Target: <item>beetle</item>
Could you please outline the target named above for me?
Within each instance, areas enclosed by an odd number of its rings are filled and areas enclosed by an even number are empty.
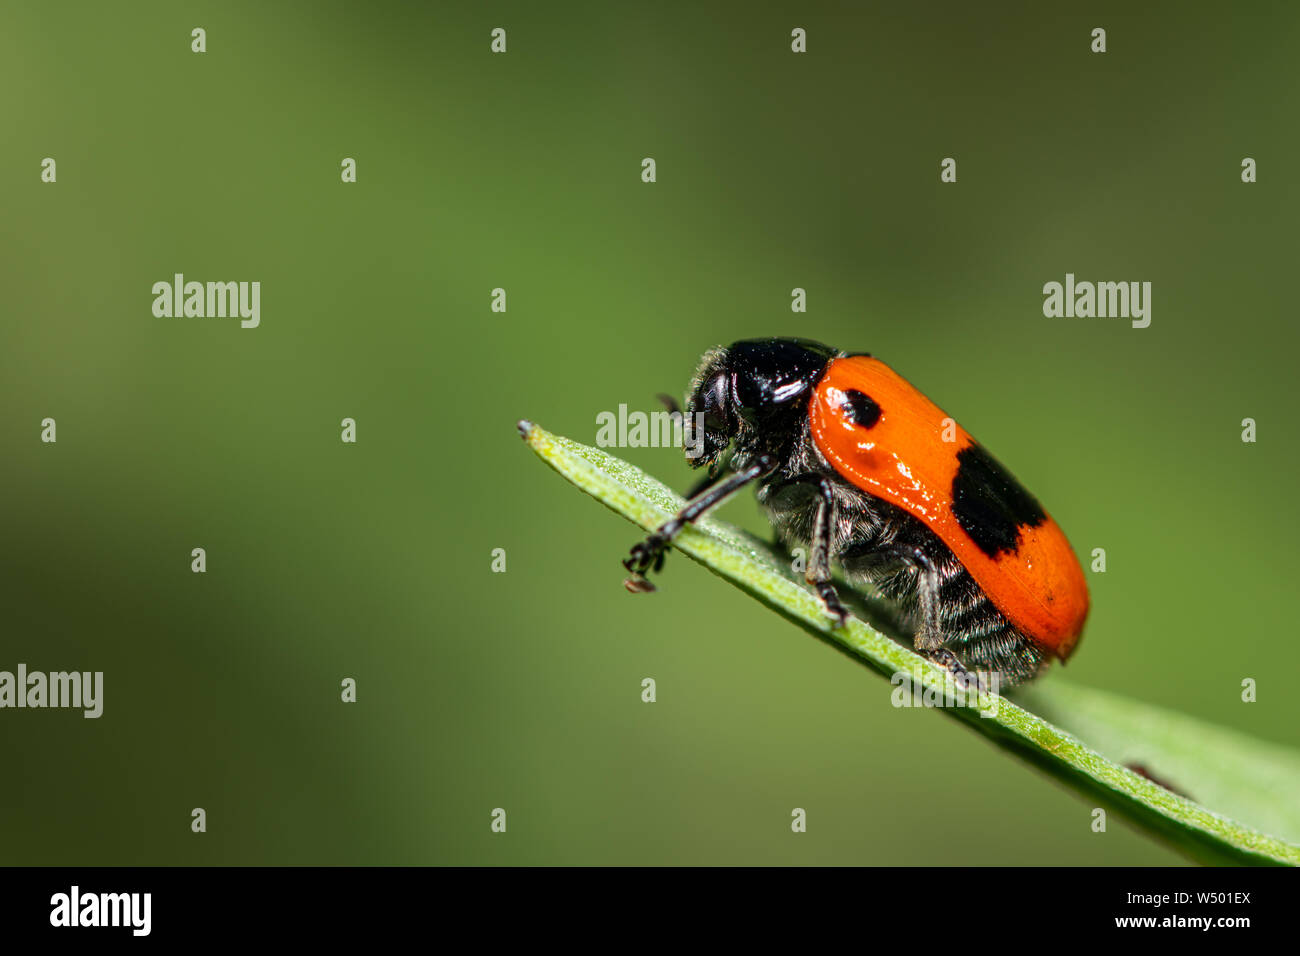
[[[959,676],[993,675],[999,685],[1010,686],[1040,675],[1054,657],[1064,661],[1077,645],[1090,607],[1083,571],[1063,531],[1014,476],[935,404],[888,365],[867,353],[847,353],[804,338],[761,338],[712,349],[703,356],[689,388],[683,427],[692,467],[708,467],[708,476],[676,515],[635,546],[624,562],[631,592],[655,590],[646,574],[662,570],[667,546],[683,528],[751,483],[781,542],[807,548],[806,580],[838,628],[850,617],[833,584],[832,565],[838,563],[850,584],[865,585],[895,602],[915,626],[913,645],[919,652]]]

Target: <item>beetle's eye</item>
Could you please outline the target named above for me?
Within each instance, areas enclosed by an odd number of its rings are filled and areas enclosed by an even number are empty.
[[[703,398],[704,425],[709,431],[728,431],[731,418],[729,396],[729,376],[720,374],[711,379]]]

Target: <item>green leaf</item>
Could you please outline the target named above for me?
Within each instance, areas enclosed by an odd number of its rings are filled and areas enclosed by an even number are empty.
[[[855,616],[845,628],[834,628],[817,599],[768,545],[710,516],[683,530],[672,545],[798,625],[896,682],[908,674],[909,682],[890,691],[934,694],[951,704],[938,709],[1048,773],[1094,805],[1122,815],[1140,828],[1201,863],[1300,864],[1300,824],[1300,753],[1178,714],[1052,678],[1013,692],[1019,703],[998,694],[967,695],[945,671]],[[517,425],[526,442],[546,463],[579,488],[642,528],[652,531],[678,510],[683,500],[659,482],[619,458],[553,434],[525,420]],[[1172,790],[1124,765],[1140,765]]]

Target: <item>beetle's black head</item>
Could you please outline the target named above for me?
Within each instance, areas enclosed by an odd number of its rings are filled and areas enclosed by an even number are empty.
[[[839,352],[814,341],[791,338],[768,338],[741,341],[706,353],[690,386],[685,431],[688,458],[693,466],[713,465],[734,442],[734,455],[746,459],[765,453],[784,455],[798,435],[807,412],[809,395],[830,360]]]

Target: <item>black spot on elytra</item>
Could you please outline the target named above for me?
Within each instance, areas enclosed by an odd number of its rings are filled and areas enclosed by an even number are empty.
[[[879,421],[882,411],[879,405],[869,396],[857,390],[850,389],[845,392],[845,399],[842,406],[850,421],[862,428],[871,428]]]
[[[998,462],[981,445],[973,444],[957,454],[959,465],[952,487],[953,512],[961,527],[981,550],[992,559],[1002,552],[1014,552],[1018,546],[1021,528],[1038,526],[1046,516],[1037,500]]]

